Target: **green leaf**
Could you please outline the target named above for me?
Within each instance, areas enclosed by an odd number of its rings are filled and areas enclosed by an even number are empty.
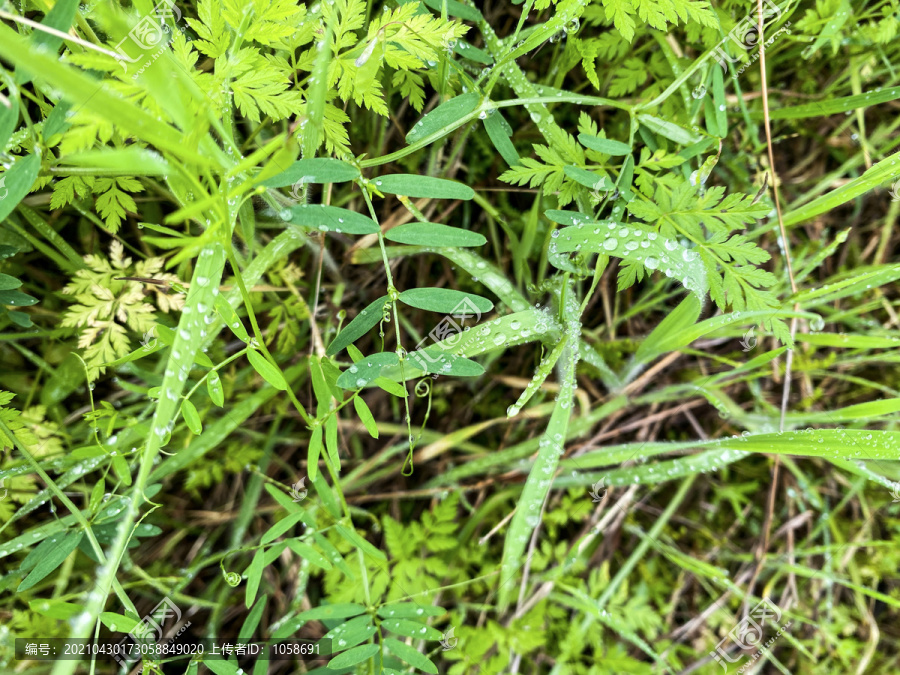
[[[459,228],[440,224],[424,222],[411,222],[392,228],[385,233],[385,239],[403,244],[436,247],[468,247],[484,245],[487,241],[483,235]]]
[[[493,302],[483,297],[468,293],[451,289],[423,288],[406,290],[399,295],[399,300],[405,304],[420,309],[459,316],[477,316],[490,311],[493,307]]]
[[[199,436],[202,432],[202,422],[197,410],[193,403],[190,400],[186,399],[182,401],[182,414],[186,424],[192,433]]]
[[[6,219],[28,193],[34,184],[41,167],[41,158],[36,154],[32,154],[16,161],[14,165],[0,177],[0,194],[4,195],[0,203],[0,222]],[[4,302],[0,299],[0,304],[17,304]]]
[[[805,221],[832,210],[867,192],[900,176],[900,153],[895,153],[873,165],[860,176],[849,181],[828,193],[784,214],[784,225],[789,226]]]
[[[372,617],[364,615],[352,619],[335,627],[323,636],[323,639],[332,640],[332,653],[353,647],[367,640],[377,632]]]
[[[567,177],[592,190],[603,191],[607,191],[613,189],[613,185],[606,178],[595,173],[579,167],[568,165],[563,168],[564,173]]]
[[[347,618],[362,615],[366,610],[365,606],[353,603],[339,603],[337,604],[324,605],[307,610],[298,614],[296,618],[306,621],[315,620],[322,620]]]
[[[42,544],[49,542],[49,544],[31,571],[18,586],[17,593],[26,590],[34,586],[58,568],[63,562],[77,547],[84,535],[84,530],[78,530],[62,536],[56,535]]]
[[[441,607],[430,605],[423,605],[413,602],[407,602],[405,603],[396,603],[384,605],[377,610],[378,617],[387,618],[414,618],[424,616],[440,616],[447,611]]]
[[[29,609],[43,616],[59,620],[68,620],[80,613],[85,611],[85,606],[78,604],[57,600],[38,599],[29,602]]]
[[[409,354],[411,361],[427,373],[460,377],[475,377],[481,375],[486,371],[479,363],[465,357],[447,353],[439,350],[432,350],[424,349],[415,351]]]
[[[867,93],[843,97],[823,99],[814,103],[770,109],[769,114],[769,119],[801,119],[815,117],[826,117],[845,112],[889,102],[900,98],[900,87],[894,86]],[[763,119],[763,111],[749,113],[752,118]]]
[[[703,137],[697,133],[669,121],[645,114],[640,114],[636,117],[643,125],[655,133],[668,139],[680,145],[689,145],[700,142]]]
[[[380,376],[382,368],[399,363],[398,355],[394,352],[381,352],[368,356],[354,364],[341,374],[337,381],[338,386],[344,389],[357,389],[365,386]]]
[[[219,407],[224,407],[224,392],[220,378],[217,371],[211,371],[207,377],[207,391],[212,402]]]
[[[250,349],[247,353],[248,358],[251,365],[264,380],[277,389],[286,391],[288,386],[280,370],[274,366],[260,353],[254,349]]]
[[[286,170],[262,182],[262,185],[274,188],[283,187],[300,183],[337,183],[351,181],[360,177],[359,170],[349,163],[336,159],[323,157],[303,159],[296,161]]]
[[[264,557],[264,551],[261,547],[256,552],[247,570],[247,580],[245,592],[245,604],[248,609],[252,607],[256,597],[264,567],[263,559]]]
[[[323,439],[323,427],[318,423],[312,430],[308,447],[308,467],[309,477],[311,481],[315,481],[318,474],[318,464],[321,453],[324,446]]]
[[[293,224],[316,229],[325,232],[334,232],[361,235],[379,233],[380,227],[370,218],[361,214],[338,207],[322,205],[297,205],[290,209],[291,216],[289,222]]]
[[[90,167],[123,171],[123,172],[134,171],[139,167],[140,175],[159,175],[166,176],[172,171],[172,167],[157,153],[151,150],[132,145],[119,149],[113,149],[107,148],[82,152],[63,156],[59,161],[60,164]]]
[[[379,645],[375,644],[368,644],[355,647],[346,651],[330,660],[328,664],[328,668],[335,670],[346,668],[362,662],[372,657],[380,651]]]
[[[394,638],[389,637],[384,639],[384,645],[394,654],[404,661],[419,669],[431,674],[436,675],[438,671],[434,663],[423,654],[412,647],[405,644]]]
[[[501,114],[498,110],[494,109],[493,114],[489,114],[483,121],[485,129],[491,141],[495,148],[507,164],[512,167],[523,164],[519,155],[511,140],[511,136],[506,127],[505,121]]]
[[[267,530],[261,538],[260,543],[265,545],[273,541],[284,534],[289,531],[299,523],[306,520],[306,514],[302,511],[291,514],[280,520]]]
[[[328,348],[326,354],[330,356],[338,353],[363,335],[380,322],[383,316],[383,308],[390,298],[385,295],[372,302],[355,317],[338,335]]]
[[[368,432],[372,437],[377,439],[379,436],[377,425],[375,420],[368,406],[360,396],[356,396],[353,398],[354,406],[358,416]]]
[[[15,130],[19,119],[19,97],[11,95],[11,92],[7,91],[7,97],[12,105],[8,108],[4,105],[0,103],[0,150],[5,149],[10,137]]]
[[[558,361],[568,340],[568,335],[564,335],[561,339],[551,351],[545,355],[541,362],[535,371],[531,380],[515,403],[507,409],[507,416],[512,417],[518,414],[521,409],[540,388]]]
[[[116,613],[110,612],[102,612],[99,617],[100,621],[113,632],[130,633],[140,624],[139,620]]]
[[[222,318],[225,323],[238,338],[245,342],[249,342],[249,336],[242,322],[234,309],[224,296],[220,294],[215,296],[214,305],[216,311]]]
[[[307,560],[312,564],[326,571],[332,569],[332,564],[324,556],[311,546],[298,539],[291,539],[286,543],[290,549],[299,556]]]
[[[406,136],[406,143],[412,144],[427,138],[434,134],[443,132],[449,127],[456,124],[465,117],[475,111],[482,99],[477,92],[468,92],[447,101],[428,113],[414,125]]]
[[[392,174],[382,176],[372,181],[377,190],[383,193],[397,194],[415,198],[425,198],[448,199],[471,200],[475,194],[469,186],[459,182],[434,177],[415,174]]]
[[[559,252],[590,251],[636,261],[649,270],[658,270],[676,279],[686,288],[704,299],[708,289],[708,282],[705,269],[696,251],[686,248],[676,241],[662,237],[654,232],[610,221],[584,223],[559,230],[559,235],[556,240]]]
[[[89,501],[89,509],[91,513],[96,513],[102,502],[102,498],[105,493],[105,479],[101,477],[91,490]]]
[[[8,290],[15,289],[21,286],[22,282],[14,277],[6,274],[0,273],[0,290]]]
[[[204,665],[217,675],[238,675],[238,664],[234,661],[226,661],[219,658],[210,658],[203,661],[203,665]]]
[[[377,548],[356,532],[352,527],[348,527],[336,522],[334,526],[337,532],[347,541],[357,548],[369,555],[384,561],[387,560],[385,553]]]
[[[611,156],[622,156],[630,154],[632,150],[631,146],[622,142],[590,135],[581,132],[578,136],[578,141],[586,148]]]
[[[405,619],[385,619],[382,623],[382,628],[396,634],[417,639],[438,640],[442,639],[442,633],[435,629],[422,623]]]
[[[404,386],[399,383],[386,378],[387,377],[379,377],[374,380],[374,382],[377,386],[388,393],[399,398],[408,398],[408,393]]]

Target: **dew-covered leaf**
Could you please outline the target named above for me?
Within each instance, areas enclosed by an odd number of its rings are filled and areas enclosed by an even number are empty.
[[[392,228],[385,233],[385,238],[398,243],[410,245],[429,246],[470,247],[484,245],[487,240],[483,235],[459,228],[435,223],[421,222],[411,222]]]
[[[342,208],[325,205],[298,205],[290,208],[290,223],[319,230],[325,232],[347,233],[357,235],[373,234],[379,232],[379,227],[372,219],[364,215]]]
[[[347,325],[343,329],[329,346],[326,353],[330,356],[338,353],[363,335],[380,322],[383,316],[383,309],[389,298],[385,295],[372,302],[365,308]]]
[[[493,303],[486,298],[473,294],[451,289],[427,288],[405,290],[399,296],[399,300],[405,304],[420,309],[459,316],[474,316],[479,317],[493,308]]]
[[[414,125],[406,136],[406,143],[412,144],[417,142],[457,124],[460,120],[476,110],[480,102],[480,95],[475,92],[468,92],[447,101],[428,113]]]
[[[193,403],[190,400],[186,399],[182,403],[182,415],[187,426],[195,435],[200,435],[202,432],[202,424],[201,419],[197,410]]]
[[[630,154],[632,150],[628,144],[618,141],[582,133],[578,135],[578,141],[586,148],[611,156],[622,156]]]
[[[389,637],[384,639],[384,645],[395,655],[412,666],[432,675],[436,675],[438,671],[434,663],[423,654],[412,647],[394,638]]]
[[[308,158],[297,160],[286,170],[262,182],[264,186],[275,188],[298,184],[308,184],[337,183],[350,181],[360,177],[359,169],[348,163],[334,158],[319,157],[321,158]]]
[[[444,375],[462,377],[473,377],[482,375],[485,371],[479,363],[467,358],[443,352],[434,352],[427,350],[420,350],[409,353],[410,362],[417,365],[423,372]]]
[[[366,357],[350,366],[337,380],[337,385],[345,389],[355,389],[363,387],[379,377],[383,367],[399,363],[398,355],[394,352],[380,352]]]
[[[555,241],[560,252],[582,251],[601,253],[639,262],[649,270],[658,270],[678,280],[688,290],[704,300],[708,287],[705,270],[697,252],[682,245],[676,241],[638,227],[609,221],[605,222],[588,222],[560,229]]]
[[[331,659],[328,664],[328,668],[334,671],[350,667],[362,662],[377,654],[380,650],[380,646],[376,644],[365,644],[350,649]]]
[[[383,193],[396,194],[416,198],[454,199],[465,200],[471,200],[475,194],[471,187],[463,183],[440,178],[415,174],[390,174],[379,177],[372,182],[377,190]]]

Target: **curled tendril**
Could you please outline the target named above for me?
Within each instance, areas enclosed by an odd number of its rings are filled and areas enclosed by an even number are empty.
[[[416,396],[421,398],[430,395],[431,391],[432,381],[431,377],[427,377],[418,381],[414,389]]]
[[[229,586],[233,587],[237,587],[240,583],[241,577],[238,573],[234,572],[229,572],[224,569],[223,561],[220,561],[220,566],[225,581]]]

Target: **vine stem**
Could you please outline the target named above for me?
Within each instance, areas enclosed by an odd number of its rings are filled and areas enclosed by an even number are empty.
[[[283,375],[283,372],[267,348],[256,318],[248,292],[244,283],[240,269],[232,248],[227,241],[226,256],[233,268],[238,286],[260,351],[269,363]],[[345,516],[350,519],[350,511],[336,474],[327,453],[323,453],[322,455],[341,503]],[[311,427],[318,425],[319,421],[311,418],[297,398],[289,384],[286,392],[293,405],[306,423]]]
[[[414,449],[409,401],[409,392],[406,388],[406,380],[404,370],[405,351],[402,346],[401,337],[401,329],[397,307],[397,299],[399,295],[394,284],[386,249],[383,233],[366,186],[364,184],[361,191],[371,216],[379,227],[378,239],[388,284],[388,294],[391,301],[396,337],[398,356],[400,356],[399,364],[401,381],[407,394],[404,398],[404,403],[410,448],[407,458],[401,471],[404,475],[411,475],[413,469],[412,464],[412,457]],[[405,470],[407,461],[410,465],[410,473],[406,474]]]

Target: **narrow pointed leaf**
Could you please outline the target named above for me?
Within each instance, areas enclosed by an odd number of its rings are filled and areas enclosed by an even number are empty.
[[[373,234],[379,232],[379,227],[372,219],[364,215],[342,208],[324,205],[298,205],[290,209],[291,216],[289,222],[293,224],[316,229],[325,232],[347,233],[356,235]]]
[[[377,439],[379,435],[377,425],[371,412],[368,406],[360,396],[355,396],[353,400],[356,412],[368,432],[372,437]]]
[[[62,536],[57,535],[49,540],[50,544],[47,548],[43,556],[38,559],[32,570],[18,586],[17,591],[21,592],[34,586],[58,568],[63,562],[78,546],[84,534],[84,530],[78,530]]]
[[[348,368],[338,379],[337,385],[345,389],[355,389],[363,387],[379,377],[383,367],[399,363],[398,355],[393,352],[381,352],[366,357]]]
[[[287,384],[281,372],[267,360],[264,356],[254,349],[250,349],[247,354],[250,364],[264,380],[277,389],[282,390],[287,390]]]
[[[416,198],[456,199],[465,200],[471,200],[475,194],[471,187],[460,182],[428,176],[413,174],[392,174],[378,177],[373,182],[377,190],[383,193],[396,194]]]
[[[581,133],[578,136],[578,141],[585,147],[603,154],[613,156],[622,156],[630,154],[632,150],[628,144],[618,141]]]
[[[247,570],[247,581],[245,591],[245,604],[248,609],[252,607],[256,597],[264,567],[264,551],[261,547],[256,552]]]
[[[406,137],[406,143],[412,144],[417,142],[457,124],[460,120],[476,110],[480,102],[480,95],[475,92],[469,92],[451,99],[440,105],[427,114],[412,127]]]
[[[315,481],[318,475],[318,464],[323,448],[323,432],[321,424],[313,428],[310,438],[308,449],[308,474],[311,481]]]
[[[327,667],[332,670],[339,670],[353,666],[370,658],[380,651],[380,646],[376,644],[366,644],[355,647],[344,652],[330,660]]]
[[[399,299],[403,303],[416,308],[458,316],[464,314],[468,316],[478,316],[489,311],[493,308],[493,303],[486,298],[472,294],[451,289],[425,288],[407,290],[400,294]]]
[[[510,135],[505,128],[504,121],[499,111],[495,111],[494,114],[489,114],[483,121],[485,129],[494,147],[509,166],[514,166],[522,164],[521,159],[511,139]]]
[[[4,221],[28,193],[36,180],[41,167],[41,158],[34,153],[16,161],[10,169],[0,176],[0,194],[5,195],[0,202],[0,221]],[[5,303],[0,300],[0,304],[15,304],[13,303]]]
[[[612,190],[614,186],[608,179],[593,172],[576,166],[568,165],[564,167],[564,174],[568,177],[591,190],[604,191]]]
[[[487,240],[483,235],[459,228],[440,224],[424,222],[411,222],[389,229],[385,234],[386,239],[402,244],[438,247],[464,247],[481,246],[485,244]]]
[[[348,163],[334,158],[301,158],[284,171],[261,183],[265,186],[275,188],[297,184],[318,183],[337,183],[351,181],[360,177],[359,169]]]
[[[197,410],[193,403],[190,400],[186,399],[182,402],[182,415],[186,424],[193,434],[198,435],[202,434],[202,422]]]
[[[331,563],[320,553],[310,545],[297,539],[291,539],[287,542],[290,549],[299,556],[307,560],[312,564],[326,571],[332,569]]]
[[[216,371],[211,371],[207,377],[207,390],[211,400],[216,405],[220,407],[224,407],[224,392],[220,377]]]
[[[425,349],[410,353],[409,357],[411,362],[427,373],[461,377],[474,377],[482,375],[485,371],[479,363],[468,358],[447,353],[439,349]]]
[[[329,346],[326,353],[330,356],[338,353],[362,336],[381,321],[383,314],[383,309],[389,298],[385,295],[372,302],[364,309],[343,329]]]
[[[434,663],[423,654],[412,647],[394,638],[389,637],[384,639],[384,645],[395,655],[412,666],[432,675],[436,675],[438,671]]]

